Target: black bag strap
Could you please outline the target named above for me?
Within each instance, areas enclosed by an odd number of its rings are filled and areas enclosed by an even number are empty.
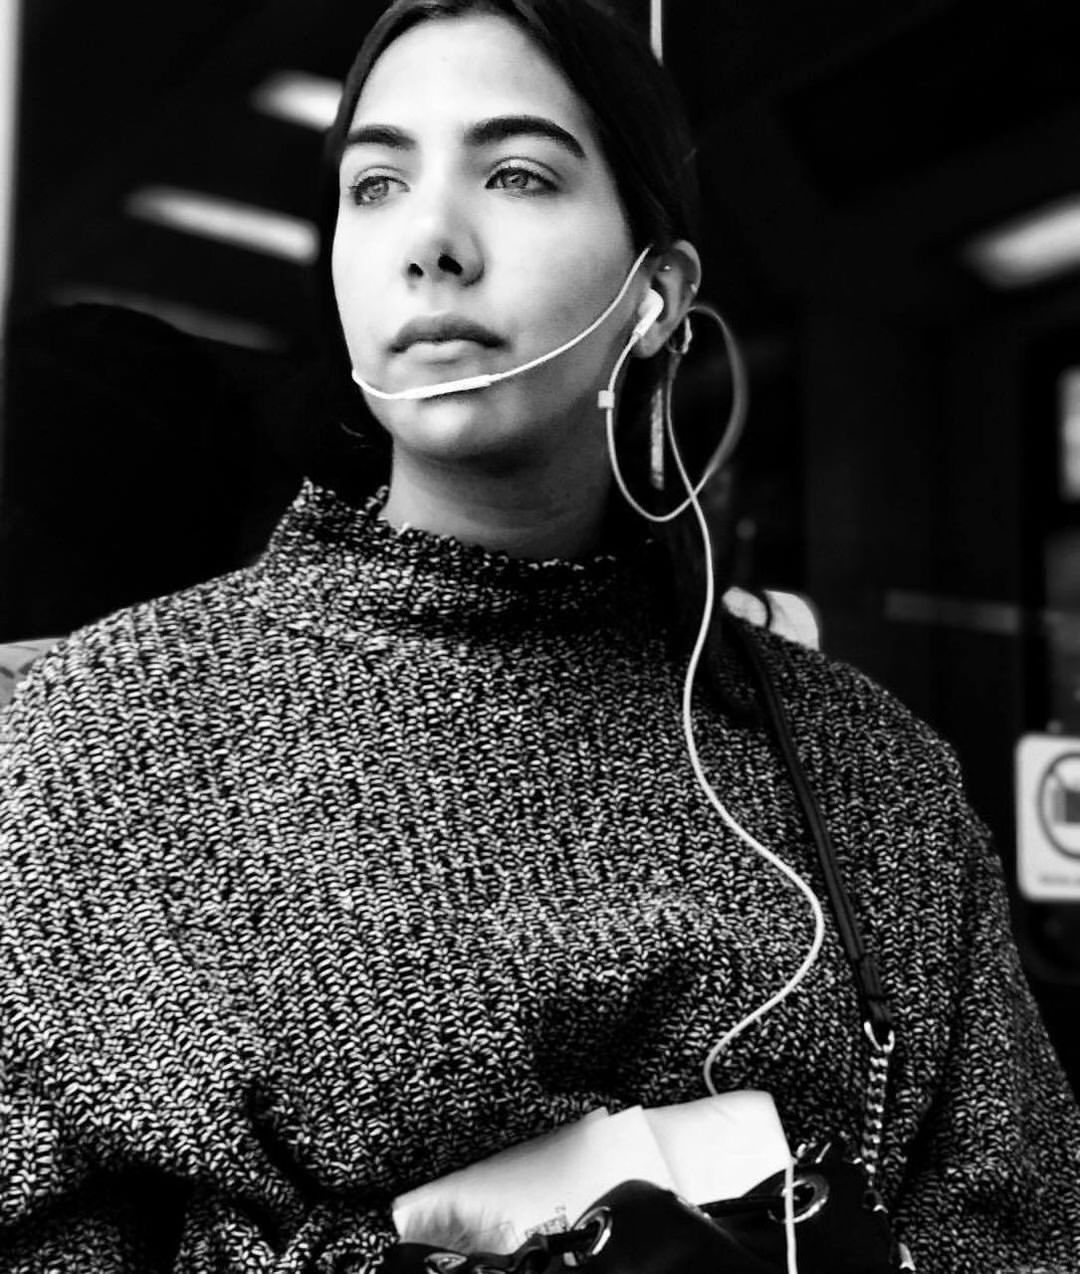
[[[798,753],[787,713],[771,673],[748,626],[734,620],[727,625],[752,672],[773,733],[811,834],[828,895],[830,907],[857,984],[868,1034],[878,1048],[891,1050],[894,1033],[892,1013],[874,955],[866,949],[851,902],[840,872],[829,830]]]
[[[727,625],[753,673],[767,716],[813,840],[835,922],[855,978],[864,1017],[864,1029],[870,1044],[869,1074],[860,1154],[872,1185],[876,1174],[883,1130],[890,1057],[896,1040],[892,1013],[874,955],[866,949],[840,870],[828,827],[800,759],[786,710],[772,675],[749,627],[734,619]]]

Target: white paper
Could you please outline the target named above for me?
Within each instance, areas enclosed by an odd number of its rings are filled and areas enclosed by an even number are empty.
[[[574,1123],[500,1153],[398,1197],[394,1202],[394,1222],[402,1238],[461,1250],[512,1251],[536,1231],[565,1231],[596,1198],[627,1178],[642,1178],[669,1185],[667,1164],[640,1106],[610,1116],[601,1109]]]
[[[601,1109],[574,1123],[504,1151],[397,1197],[392,1216],[402,1239],[464,1251],[512,1252],[533,1233],[566,1230],[603,1193],[627,1179],[642,1179],[673,1190],[696,1204],[738,1195],[785,1166],[790,1156],[772,1099],[766,1093],[743,1091],[646,1111],[637,1106],[612,1115]]]
[[[788,1144],[771,1096],[762,1091],[742,1090],[671,1106],[649,1109],[644,1112],[666,1161],[675,1192],[695,1205],[737,1197],[786,1167],[790,1160]]]

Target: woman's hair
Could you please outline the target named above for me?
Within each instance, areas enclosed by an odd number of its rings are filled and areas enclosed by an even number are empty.
[[[520,28],[562,74],[584,104],[611,171],[629,227],[635,254],[650,246],[660,253],[678,239],[700,241],[700,200],[694,143],[678,92],[644,39],[602,0],[393,0],[367,35],[347,75],[336,119],[326,138],[317,221],[322,235],[317,271],[324,360],[333,416],[355,439],[353,480],[343,484],[340,472],[329,480],[347,495],[359,495],[386,480],[389,458],[388,437],[372,418],[350,378],[351,368],[334,298],[330,261],[339,200],[339,167],[358,99],[375,63],[393,41],[421,22],[480,14],[504,17]],[[619,409],[620,464],[632,488],[648,499],[648,405],[652,390],[664,373],[666,360],[662,353],[649,360],[631,359],[622,390]],[[696,627],[702,587],[701,550],[688,517],[662,532],[672,567],[665,577],[673,584],[679,647],[686,648]],[[612,515],[625,526],[621,496],[613,495]]]

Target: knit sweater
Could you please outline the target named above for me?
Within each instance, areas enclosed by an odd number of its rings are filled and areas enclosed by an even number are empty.
[[[598,1108],[667,1104],[703,1095],[702,1062],[715,1040],[780,987],[802,960],[813,935],[807,904],[784,878],[730,834],[695,784],[681,733],[678,668],[648,547],[576,562],[518,560],[378,520],[379,497],[360,510],[307,486],[254,567],[118,614],[78,633],[39,662],[3,718],[0,812],[0,1272],[372,1271],[394,1236],[388,1209],[393,1195]],[[965,802],[951,752],[886,693],[852,669],[774,636],[759,637],[832,832],[867,944],[877,953],[898,1025],[879,1184],[921,1272],[1080,1270],[1080,1121],[1017,966],[997,860]],[[868,1061],[851,974],[831,924],[820,959],[796,993],[734,1040],[713,1071],[719,1087],[772,1092],[790,1140],[860,1131]],[[797,803],[767,733],[697,696],[694,720],[705,770],[737,819],[821,889]],[[733,664],[730,691],[749,694]]]

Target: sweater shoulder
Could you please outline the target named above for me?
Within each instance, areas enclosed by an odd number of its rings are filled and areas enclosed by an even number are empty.
[[[49,653],[61,654],[70,660],[90,659],[106,651],[122,654],[130,651],[134,635],[150,646],[156,644],[153,634],[160,634],[158,640],[165,641],[174,629],[188,630],[196,637],[201,629],[211,625],[222,609],[236,606],[250,589],[249,571],[245,568],[200,582],[175,592],[161,595],[120,609],[75,630]]]
[[[68,717],[85,728],[122,714],[126,706],[154,697],[158,689],[182,674],[205,653],[227,640],[248,588],[246,571],[240,570],[118,610],[73,631],[38,656],[1,715],[0,738],[8,738]]]
[[[754,630],[760,650],[777,687],[795,733],[808,750],[843,763],[879,773],[916,776],[925,771],[957,788],[961,783],[959,764],[953,746],[904,704],[899,697],[853,664],[773,633]]]
[[[935,906],[941,933],[958,933],[966,922],[962,914],[976,879],[1001,879],[1002,867],[989,831],[970,802],[960,761],[953,746],[904,705],[896,695],[847,662],[766,633],[758,640],[782,701],[801,766],[831,834],[836,852],[854,890],[871,900],[878,916],[889,915],[898,932],[907,932],[929,906]]]

